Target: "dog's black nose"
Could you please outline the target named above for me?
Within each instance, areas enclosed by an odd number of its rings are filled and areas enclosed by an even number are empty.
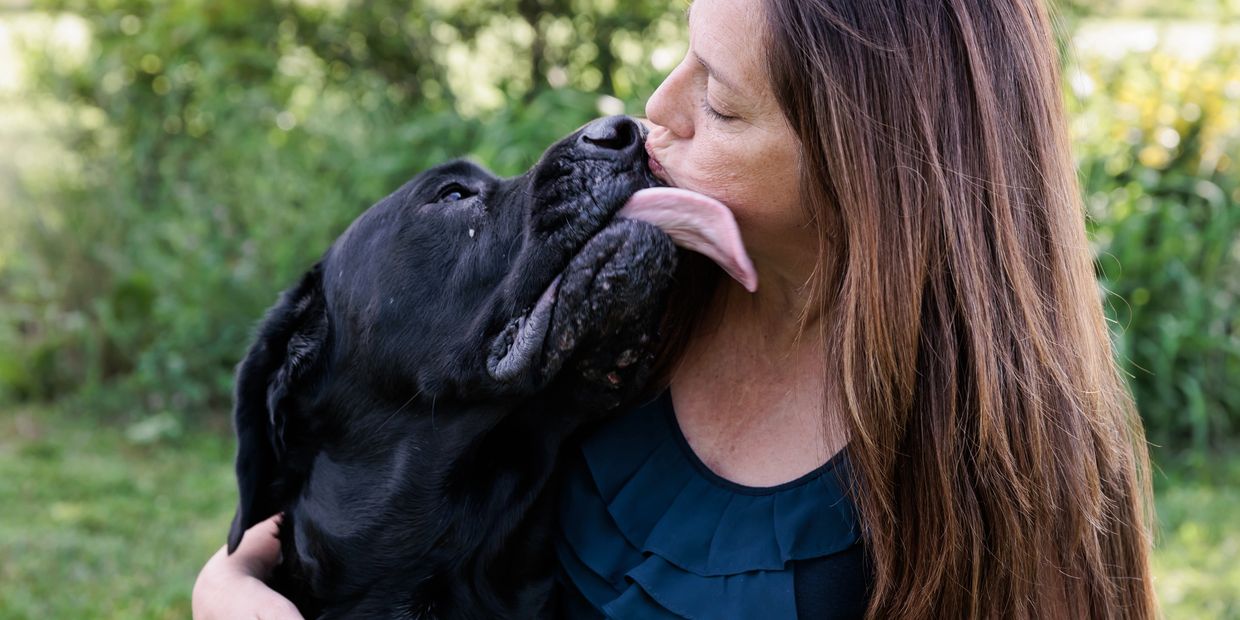
[[[583,130],[580,137],[580,141],[589,148],[621,152],[641,148],[643,143],[642,129],[638,122],[628,116],[618,115],[598,119],[588,124]]]

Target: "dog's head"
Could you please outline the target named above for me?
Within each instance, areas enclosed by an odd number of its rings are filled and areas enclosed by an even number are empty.
[[[298,412],[347,401],[351,407],[416,412],[419,402],[447,404],[518,398],[552,388],[566,394],[604,395],[595,405],[619,405],[644,378],[653,358],[654,339],[665,293],[675,267],[675,247],[668,236],[648,222],[614,217],[634,192],[657,184],[647,167],[643,126],[625,116],[597,120],[552,146],[528,173],[504,180],[475,164],[460,160],[425,171],[362,214],[268,314],[246,359],[238,368],[235,420],[239,441],[237,468],[242,498],[229,540],[234,549],[245,527],[280,509],[267,491],[286,438],[285,424]]]
[[[613,218],[632,193],[656,183],[647,168],[642,125],[624,116],[598,120],[549,148],[537,165],[520,177],[502,180],[476,164],[459,160],[427,171],[366,212],[337,241],[322,262],[322,285],[335,332],[349,339],[350,364],[368,366],[367,377],[392,375],[413,380],[425,396],[471,398],[529,392],[542,389],[581,344],[570,331],[589,332],[599,323],[614,323],[618,316],[606,313],[650,306],[641,283],[667,279],[676,256],[669,239],[649,223]],[[612,303],[625,295],[624,304]]]

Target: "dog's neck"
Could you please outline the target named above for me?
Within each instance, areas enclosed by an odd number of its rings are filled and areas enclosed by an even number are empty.
[[[439,608],[478,604],[469,586],[479,573],[490,575],[491,586],[518,601],[525,589],[545,587],[553,568],[548,555],[549,485],[564,438],[580,425],[545,398],[530,398],[520,407],[459,406],[449,402],[413,403],[362,418],[379,421],[370,429],[351,428],[351,436],[314,451],[297,495],[285,506],[287,527],[281,533],[289,580],[322,585],[334,591],[316,593],[323,598],[365,603],[366,592],[348,592],[349,584],[374,566],[353,566],[349,549],[360,549],[369,564],[388,567],[369,581],[368,591],[403,593],[411,601],[439,601]],[[332,563],[322,562],[324,548],[331,550]],[[316,609],[310,600],[305,608]]]

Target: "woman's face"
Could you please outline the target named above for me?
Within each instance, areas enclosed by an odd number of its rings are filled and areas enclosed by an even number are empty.
[[[757,266],[762,270],[764,259],[787,262],[789,255],[804,254],[789,247],[789,233],[804,232],[808,219],[800,200],[798,140],[778,106],[767,79],[763,41],[765,21],[761,2],[754,0],[696,0],[689,15],[690,48],[682,62],[668,76],[647,103],[646,114],[654,125],[647,141],[653,171],[670,185],[691,189],[720,200],[733,211]]]

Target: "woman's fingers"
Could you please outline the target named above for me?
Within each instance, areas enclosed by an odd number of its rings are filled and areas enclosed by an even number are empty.
[[[280,561],[280,546],[277,538],[280,520],[278,516],[264,521],[247,530],[235,553],[228,555],[226,547],[221,547],[204,566],[195,583],[192,596],[192,610],[194,620],[221,620],[238,618],[262,620],[304,620],[292,603],[271,589],[262,581]]]
[[[278,514],[250,527],[244,534],[236,550],[229,558],[247,575],[260,579],[265,579],[280,562],[279,526],[282,522],[282,515]]]
[[[229,620],[233,619],[276,620],[304,620],[294,605],[274,591],[261,581],[252,577],[213,579],[208,576],[209,565],[204,570],[195,586],[192,599],[193,620]]]

